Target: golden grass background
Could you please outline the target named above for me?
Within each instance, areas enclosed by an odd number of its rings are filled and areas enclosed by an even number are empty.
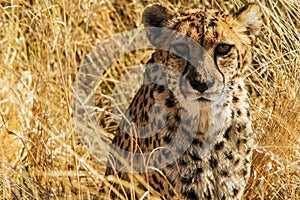
[[[231,13],[244,4],[246,0],[190,0],[186,1],[122,0],[98,0],[93,1],[85,0],[66,1],[60,0],[53,1],[31,0],[2,0],[0,6],[0,199],[100,199],[99,188],[102,184],[105,167],[105,159],[97,159],[87,151],[76,133],[72,116],[72,88],[78,67],[82,64],[85,56],[104,40],[119,32],[141,26],[141,12],[148,3],[161,2],[179,10],[200,5],[227,10]],[[261,7],[264,23],[262,34],[254,51],[255,55],[253,68],[249,70],[245,81],[249,87],[252,109],[253,126],[256,134],[257,145],[254,152],[252,176],[244,199],[300,199],[300,51],[299,33],[300,25],[300,3],[296,0],[256,0],[257,4]],[[120,75],[126,72],[128,66],[145,62],[150,56],[148,51],[131,53],[114,62],[102,77],[101,92],[106,95],[112,94]],[[104,97],[100,101],[99,105],[103,110],[99,117],[107,137],[111,137],[119,118],[111,114],[106,105],[109,100]],[[124,100],[125,107],[129,99]]]

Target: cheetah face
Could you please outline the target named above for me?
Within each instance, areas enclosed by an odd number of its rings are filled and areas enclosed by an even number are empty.
[[[154,4],[147,7],[143,14],[143,22],[146,27],[152,27],[161,28],[161,30],[151,29],[147,29],[147,35],[149,40],[157,49],[154,55],[154,62],[170,67],[179,73],[181,77],[169,76],[167,82],[177,82],[180,90],[185,99],[189,101],[210,102],[219,100],[228,91],[230,86],[236,79],[240,77],[249,64],[251,57],[250,47],[252,37],[256,35],[260,26],[259,8],[252,4],[233,16],[227,15],[219,11],[211,10],[203,10],[197,9],[187,11],[180,16],[175,16],[175,14],[167,8],[159,4]]]

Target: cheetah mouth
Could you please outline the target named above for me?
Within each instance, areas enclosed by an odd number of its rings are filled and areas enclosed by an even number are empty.
[[[189,101],[195,101],[203,103],[208,102],[213,102],[217,101],[222,97],[223,93],[221,92],[219,93],[215,93],[205,94],[201,94],[189,96],[186,96],[186,99]]]
[[[202,103],[209,102],[213,102],[217,100],[217,98],[213,98],[209,97],[211,98],[201,96],[199,97],[189,98],[185,98],[189,101],[193,102],[197,101],[195,102],[204,102]]]
[[[196,99],[198,100],[196,101],[201,102],[208,102],[212,100],[202,97],[200,97]]]

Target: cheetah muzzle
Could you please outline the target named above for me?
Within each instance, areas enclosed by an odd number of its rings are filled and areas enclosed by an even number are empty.
[[[130,199],[134,196],[139,199],[143,193],[133,192],[127,187],[121,184],[119,180],[130,181],[135,187],[147,192],[150,185],[162,199],[173,199],[175,195],[180,199],[241,199],[250,175],[250,171],[253,141],[248,99],[243,78],[245,72],[251,63],[251,50],[252,42],[260,29],[261,22],[258,5],[249,4],[233,15],[227,15],[217,10],[198,9],[188,10],[179,16],[160,4],[152,4],[145,8],[142,19],[147,31],[147,38],[156,49],[146,66],[143,83],[133,99],[125,115],[133,122],[130,124],[124,117],[111,144],[122,149],[123,153],[111,155],[105,176],[111,175],[120,177],[112,184],[119,194],[111,194],[112,199],[122,195]],[[123,165],[133,165],[145,169],[145,173],[141,173],[145,181],[144,185],[130,172],[121,170]],[[151,161],[143,160],[143,156],[135,157],[133,164],[125,152],[142,155],[146,154],[151,155]],[[175,160],[170,159],[174,154],[179,155]],[[133,172],[138,168],[133,167]],[[168,30],[175,32],[171,34]],[[163,162],[169,159],[167,163]]]

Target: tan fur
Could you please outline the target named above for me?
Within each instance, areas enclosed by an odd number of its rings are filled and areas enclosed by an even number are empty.
[[[258,9],[256,5],[250,5],[234,16],[229,16],[219,11],[211,10],[191,10],[178,17],[166,8],[156,3],[146,8],[143,17],[145,27],[158,26],[178,31],[190,37],[205,49],[205,53],[201,53],[199,49],[189,46],[189,50],[194,52],[199,51],[202,57],[193,68],[186,60],[177,56],[170,52],[157,49],[146,67],[144,84],[137,93],[128,110],[127,116],[133,120],[135,126],[147,126],[143,129],[135,128],[138,137],[128,136],[125,131],[133,128],[123,120],[112,144],[117,145],[123,150],[147,153],[155,151],[161,147],[165,147],[170,141],[176,137],[176,131],[185,132],[195,139],[188,148],[175,162],[156,171],[152,171],[145,174],[145,178],[151,187],[160,194],[162,199],[172,199],[176,193],[180,199],[240,199],[245,188],[250,172],[253,138],[248,100],[242,75],[246,68],[250,65],[251,57],[251,36],[246,33],[258,33],[252,28],[258,28],[260,23]],[[152,164],[159,164],[160,159],[168,159],[171,155],[166,156],[161,149],[161,154],[156,154],[152,162],[145,164],[143,160],[136,161],[135,165],[146,167]],[[219,44],[230,45],[230,51],[224,55],[220,54],[216,49]],[[164,40],[154,37],[148,32],[149,41],[155,46]],[[192,81],[198,81],[195,87],[178,83],[182,75],[192,86]],[[213,80],[213,84],[205,89],[200,87],[200,83]],[[121,171],[117,173],[121,179],[128,180],[128,174]],[[124,190],[124,194],[117,183],[113,184],[126,196],[131,197],[129,190]],[[107,168],[106,176],[115,174],[112,168]],[[154,80],[159,80],[165,87],[159,87]],[[143,134],[142,130],[146,131],[149,137],[141,138]],[[175,150],[187,144],[182,143],[174,147]],[[114,162],[120,158],[114,157]],[[161,121],[165,124],[158,125]],[[139,194],[134,194],[139,198]],[[146,191],[147,187],[143,187]]]

